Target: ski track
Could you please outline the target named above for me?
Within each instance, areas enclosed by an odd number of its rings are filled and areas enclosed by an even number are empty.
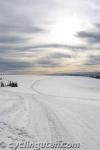
[[[55,101],[57,100],[54,100],[54,104],[55,104],[52,108],[51,106],[51,102],[47,100],[49,96],[52,99],[56,99],[55,98],[59,99],[59,106],[63,107],[61,103],[69,103],[70,100],[75,103],[75,101],[72,96],[70,97],[45,94],[37,90],[35,87],[36,84],[41,82],[41,80],[50,80],[49,76],[48,78],[37,80],[32,83],[31,88],[36,94],[26,94],[15,92],[9,91],[5,89],[1,91],[2,95],[7,94],[5,95],[9,95],[9,99],[5,98],[2,101],[0,98],[1,105],[3,105],[3,103],[7,102],[8,104],[7,108],[0,110],[0,136],[0,141],[29,141],[38,142],[36,141],[45,142],[50,142],[54,143],[58,141],[60,141],[72,143],[78,143],[80,142],[81,146],[81,150],[86,150],[91,150],[93,146],[92,142],[96,143],[95,144],[94,148],[95,150],[99,150],[100,146],[100,142],[99,137],[100,137],[100,133],[97,132],[92,125],[88,124],[88,122],[82,118],[80,118],[80,116],[77,111],[75,114],[74,110],[67,107],[66,109],[67,115],[68,126],[65,126],[64,124],[66,120],[63,121],[63,112],[59,112],[61,111],[54,108],[56,104]],[[75,123],[75,126],[78,131],[78,129],[82,132],[75,135],[73,135],[77,132],[74,133],[71,129],[69,131],[70,123]],[[81,133],[83,134],[85,133],[84,138],[85,139],[89,134],[91,142],[90,149],[88,145],[88,140],[86,144],[85,141],[86,140],[82,140],[82,136],[80,141],[79,140]],[[74,97],[74,99],[79,99],[81,103],[81,101],[91,101],[91,99],[79,97]],[[98,101],[99,103],[99,99],[95,99],[94,101]],[[59,114],[62,115],[62,118],[59,117]],[[69,100],[65,102],[64,99]],[[44,123],[43,118],[45,118],[45,122]],[[63,100],[60,99],[63,98]]]

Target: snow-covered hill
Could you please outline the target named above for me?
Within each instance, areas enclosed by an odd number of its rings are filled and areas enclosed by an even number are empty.
[[[9,87],[4,87],[0,88],[0,149],[7,149],[7,150],[11,149],[15,150],[16,149],[23,149],[20,147],[24,146],[25,142],[34,143],[42,142],[45,143],[50,143],[54,144],[58,142],[58,143],[81,144],[76,148],[72,148],[70,149],[89,150],[100,150],[100,80],[84,77],[62,76],[39,76],[17,75],[19,76],[13,75],[14,76],[9,75],[4,78],[4,80],[13,80],[18,82],[19,86],[15,88]],[[58,148],[50,148],[53,150],[57,149],[58,150],[62,150]],[[44,148],[44,150],[50,149],[49,146],[48,148]],[[69,149],[67,144],[67,149]],[[31,149],[30,147],[26,149]],[[33,150],[38,150],[37,148]]]

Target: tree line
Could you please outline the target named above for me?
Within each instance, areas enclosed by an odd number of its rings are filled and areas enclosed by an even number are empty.
[[[18,87],[18,83],[13,81],[9,81],[6,83],[5,83],[2,81],[1,80],[0,86],[3,87]]]

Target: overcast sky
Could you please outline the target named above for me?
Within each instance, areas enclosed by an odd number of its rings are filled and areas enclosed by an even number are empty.
[[[0,72],[21,73],[54,73],[61,72],[86,71],[100,71],[100,0],[0,0]]]

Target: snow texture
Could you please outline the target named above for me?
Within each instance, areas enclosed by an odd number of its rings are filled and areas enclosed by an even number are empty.
[[[80,143],[80,147],[79,150],[100,150],[100,80],[91,78],[84,77],[60,76],[43,76],[21,75],[8,75],[2,80],[13,80],[19,82],[19,87],[14,88],[10,87],[6,87],[0,88],[0,150],[5,149],[12,149],[7,147],[9,143],[16,143],[25,141],[36,142],[44,142],[42,143],[48,142],[54,143],[58,141],[61,141],[69,143]],[[6,147],[2,148],[2,144],[6,144]]]

